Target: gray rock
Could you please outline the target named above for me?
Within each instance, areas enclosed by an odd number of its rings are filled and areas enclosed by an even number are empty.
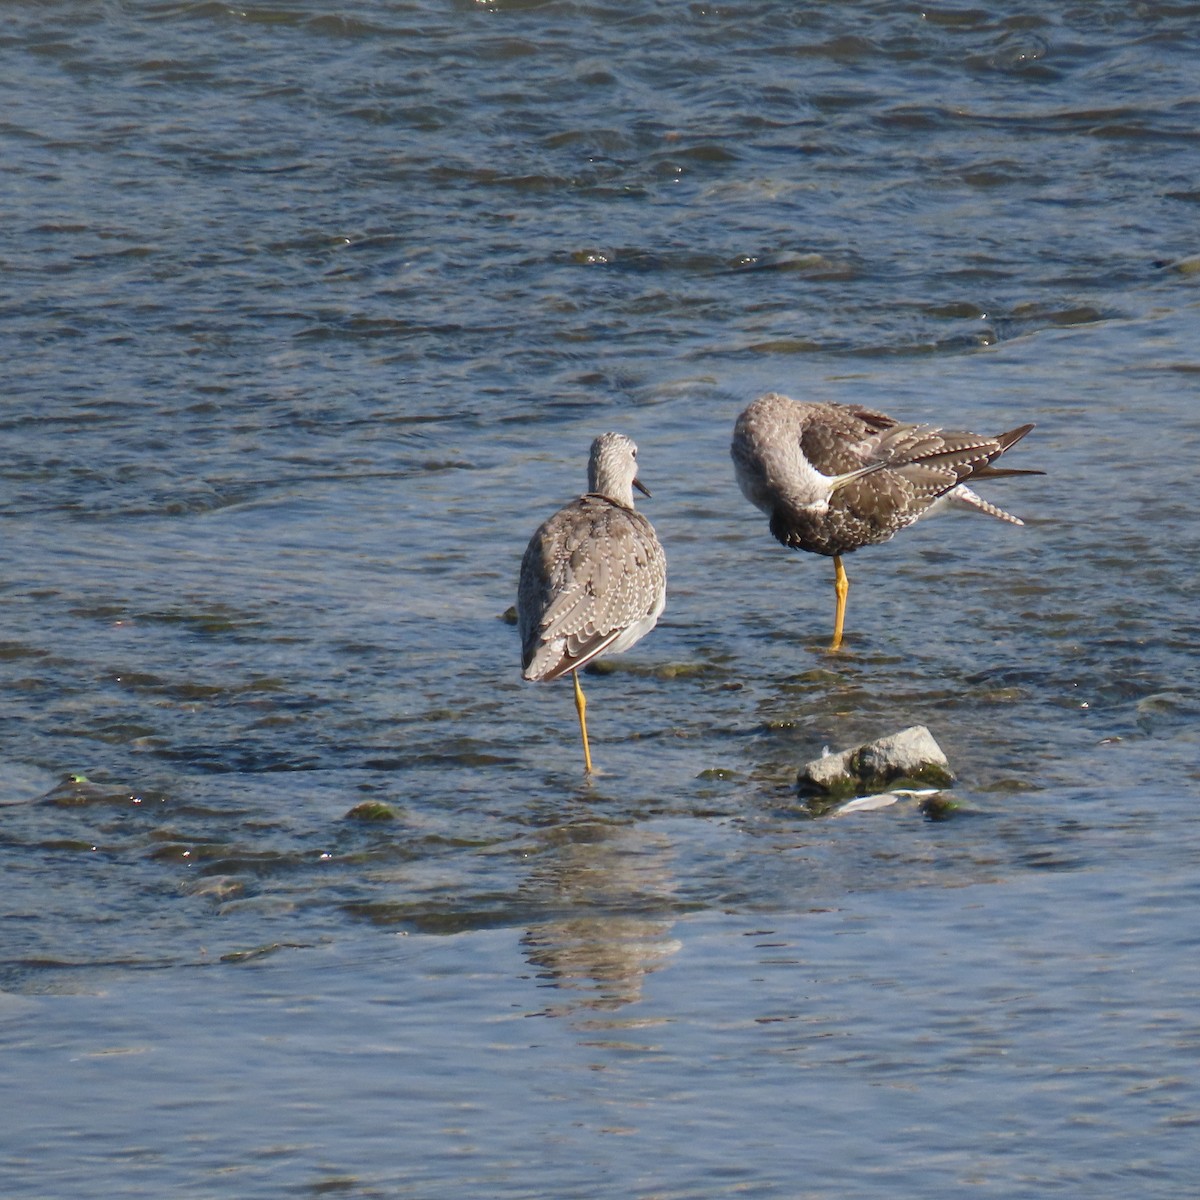
[[[871,794],[906,786],[915,787],[946,788],[955,781],[945,755],[925,726],[914,726],[884,738],[811,761],[802,768],[798,780],[798,787],[803,793],[840,797]]]

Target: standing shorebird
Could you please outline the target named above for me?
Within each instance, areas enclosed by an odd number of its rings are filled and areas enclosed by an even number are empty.
[[[587,774],[593,772],[585,716],[586,703],[578,676],[579,669],[604,654],[624,652],[651,630],[665,607],[666,556],[649,521],[634,509],[633,487],[651,496],[637,477],[637,447],[627,436],[607,432],[592,443],[588,469],[588,493],[551,515],[532,536],[522,560],[517,603],[524,679],[547,682],[572,673]]]
[[[754,401],[736,420],[731,449],[740,488],[747,499],[769,516],[771,533],[785,546],[834,557],[836,602],[832,651],[840,648],[849,585],[841,556],[868,545],[882,543],[935,507],[947,502],[968,507],[1019,526],[1024,522],[978,496],[965,481],[1043,472],[991,467],[991,463],[1032,430],[1032,423],[992,437],[922,425],[903,424],[885,415],[855,405],[796,401],[772,392]]]

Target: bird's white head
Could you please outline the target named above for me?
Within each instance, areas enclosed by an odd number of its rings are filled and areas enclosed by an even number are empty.
[[[592,442],[588,471],[588,493],[603,497],[627,508],[634,508],[633,487],[650,497],[650,492],[637,477],[637,447],[629,437],[610,431],[598,437]]]

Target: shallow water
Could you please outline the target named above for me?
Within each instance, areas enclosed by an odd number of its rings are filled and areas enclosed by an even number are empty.
[[[1193,1179],[1200,1090],[1196,939],[1197,637],[1193,464],[1198,460],[1196,5],[1057,5],[1021,14],[882,6],[513,3],[482,4],[8,6],[0,141],[0,336],[5,352],[0,527],[0,849],[4,871],[0,1049],[13,1104],[0,1137],[6,1195],[717,1196],[1178,1196]],[[829,562],[782,550],[734,486],[727,439],[740,407],[769,387],[992,432],[1036,421],[1012,463],[1048,472],[988,488],[1026,527],[951,514],[853,557],[845,652],[827,655],[833,600]],[[669,607],[653,635],[585,681],[598,778],[585,784],[569,687],[522,685],[510,607],[523,545],[543,517],[582,489],[588,442],[607,427],[634,435],[669,567]],[[950,819],[928,821],[914,805],[815,821],[793,786],[805,759],[916,723],[928,724],[960,776]],[[391,821],[348,818],[365,801],[389,806]]]

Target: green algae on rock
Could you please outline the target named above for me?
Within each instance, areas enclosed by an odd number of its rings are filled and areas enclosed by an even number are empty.
[[[353,807],[345,813],[344,819],[368,822],[392,821],[396,819],[396,813],[388,804],[378,801],[365,801]]]

